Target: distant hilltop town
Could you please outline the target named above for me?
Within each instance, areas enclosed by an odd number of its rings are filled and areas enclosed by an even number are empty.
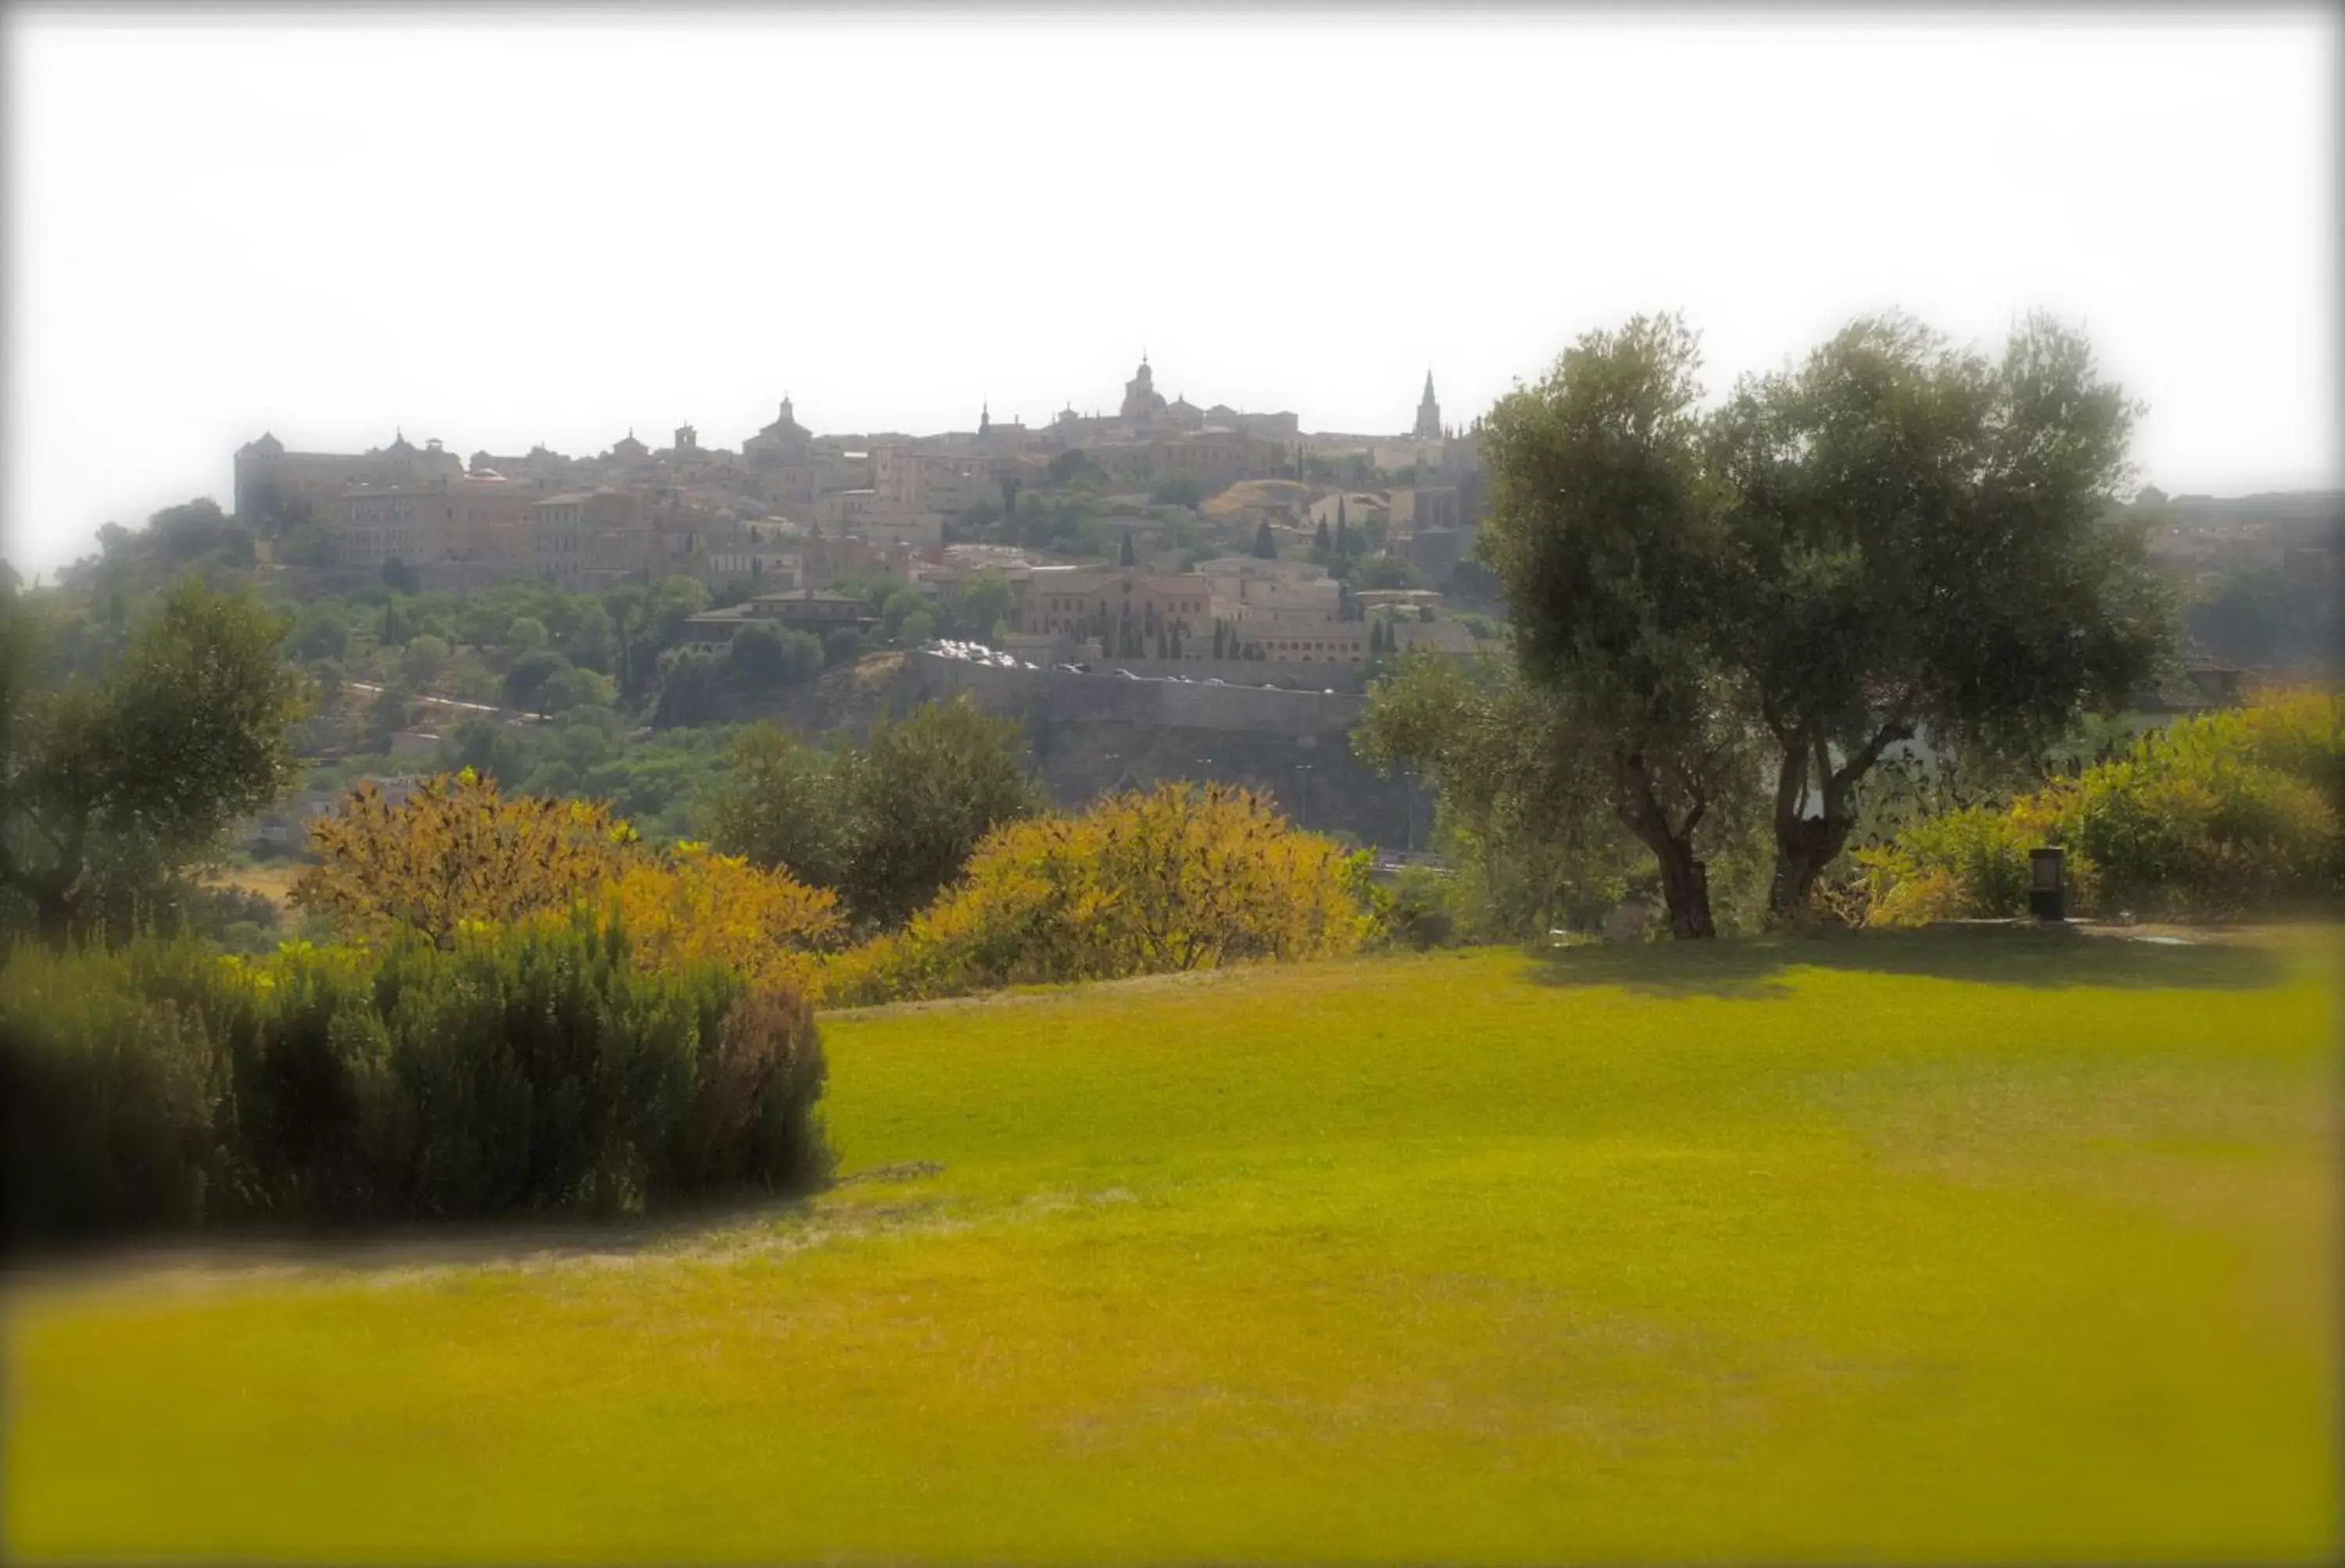
[[[736,451],[704,445],[689,423],[656,450],[630,432],[596,457],[480,451],[462,460],[433,438],[350,454],[293,452],[265,433],[234,454],[236,516],[320,568],[411,571],[421,586],[465,588],[525,576],[579,590],[685,574],[716,585],[750,584],[747,596],[695,620],[697,638],[722,644],[748,619],[775,618],[825,629],[855,608],[826,589],[839,579],[891,572],[934,594],[983,570],[1002,575],[1014,596],[1003,629],[1039,653],[1151,659],[1249,658],[1283,665],[1364,666],[1382,636],[1365,614],[1380,605],[1407,613],[1394,643],[1468,651],[1474,639],[1443,613],[1441,591],[1470,552],[1484,487],[1473,434],[1445,427],[1430,372],[1406,434],[1305,433],[1293,412],[1254,412],[1162,397],[1144,355],[1112,416],[1062,412],[1041,429],[980,412],[973,431],[820,436],[800,423],[791,399]],[[1081,486],[1121,565],[1012,545],[1021,511],[1057,503]],[[1324,569],[1343,539],[1367,540],[1408,580],[1354,593]],[[1187,548],[1168,550],[1168,520],[1186,530]]]
[[[1257,413],[1163,398],[1144,356],[1112,417],[1063,411],[1041,429],[980,413],[973,430],[936,434],[818,435],[799,422],[791,399],[782,398],[777,418],[732,450],[703,445],[689,423],[656,450],[629,432],[597,457],[574,457],[540,447],[514,455],[479,451],[462,460],[435,438],[416,445],[401,432],[388,446],[355,454],[294,452],[266,433],[234,454],[234,513],[268,534],[314,524],[334,565],[372,568],[395,559],[435,575],[475,582],[527,574],[575,588],[692,567],[710,577],[764,576],[817,540],[860,544],[878,554],[939,547],[957,518],[1015,514],[1018,495],[1051,488],[1065,453],[1082,453],[1107,484],[1143,489],[1185,474],[1208,496],[1247,480],[1307,480],[1315,470],[1361,482],[1405,473],[1411,481],[1403,507],[1421,526],[1457,529],[1477,471],[1471,438],[1444,427],[1429,372],[1411,430],[1395,436],[1303,433],[1294,412]],[[1298,522],[1312,498],[1292,497],[1279,522]]]

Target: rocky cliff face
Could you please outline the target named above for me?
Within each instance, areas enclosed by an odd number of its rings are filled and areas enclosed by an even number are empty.
[[[1017,717],[1025,725],[1034,765],[1057,804],[1074,808],[1106,791],[1183,779],[1237,784],[1270,794],[1298,824],[1389,849],[1422,848],[1430,830],[1431,797],[1408,779],[1380,778],[1351,756],[1348,733],[1358,721],[1363,700],[1358,695],[1268,691],[998,668],[917,655],[888,655],[827,675],[807,687],[735,707],[728,718],[773,718],[805,735],[842,731],[861,737],[880,715],[899,716],[919,704],[966,692],[986,711]]]

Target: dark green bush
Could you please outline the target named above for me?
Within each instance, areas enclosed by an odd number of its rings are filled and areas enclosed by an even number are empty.
[[[7,1094],[9,1245],[249,1219],[320,1225],[537,1214],[640,1212],[723,1193],[803,1189],[827,1174],[827,1156],[816,1110],[826,1070],[810,1010],[797,993],[747,986],[715,965],[665,975],[637,967],[615,918],[582,911],[563,921],[464,932],[448,950],[406,936],[373,953],[294,946],[266,961],[239,962],[188,942],[137,942],[115,953],[17,952],[0,972],[0,1091]]]
[[[1393,881],[1389,904],[1384,914],[1385,927],[1391,940],[1399,946],[1422,951],[1448,945],[1457,935],[1450,877],[1426,867],[1412,867],[1402,870]]]
[[[30,943],[14,952],[0,975],[0,1170],[5,1172],[5,1240],[176,1227],[195,1222],[205,1213],[207,1187],[221,1175],[214,1130],[220,1066],[191,998],[202,990],[201,970],[217,961],[194,942],[137,942],[124,950],[61,956]]]

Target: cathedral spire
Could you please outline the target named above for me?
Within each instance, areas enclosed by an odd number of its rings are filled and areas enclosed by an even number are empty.
[[[1412,437],[1418,440],[1439,440],[1442,428],[1432,373],[1428,367],[1422,398],[1417,412]]]

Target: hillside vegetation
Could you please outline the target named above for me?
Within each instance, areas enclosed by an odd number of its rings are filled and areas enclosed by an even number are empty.
[[[2121,939],[1872,934],[1831,942],[1574,950],[1546,963],[1496,951],[1263,968],[829,1016],[828,1135],[848,1179],[817,1200],[676,1229],[575,1227],[297,1257],[231,1251],[16,1282],[8,1319],[5,1550],[13,1558],[175,1553],[338,1561],[949,1558],[966,1560],[2320,1559],[2337,1550],[2331,942],[2163,948]]]
[[[1233,483],[1204,502],[1200,509],[1203,515],[1213,518],[1233,517],[1252,510],[1273,510],[1303,504],[1315,497],[1312,487],[1298,482],[1272,479],[1254,479]]]

